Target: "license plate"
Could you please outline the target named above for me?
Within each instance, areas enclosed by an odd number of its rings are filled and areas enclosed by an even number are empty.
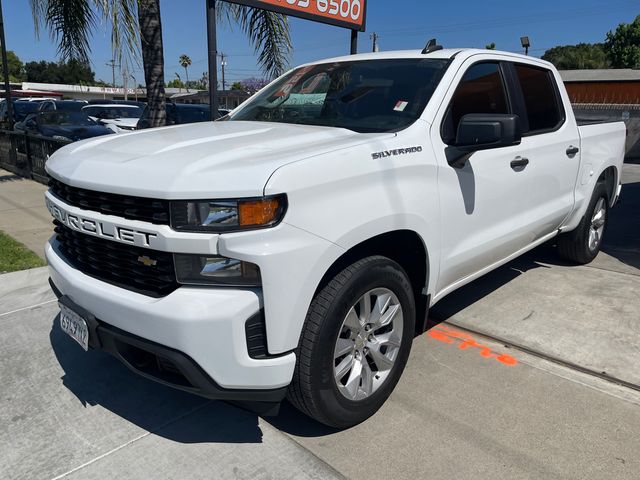
[[[89,332],[86,320],[84,319],[78,314],[62,303],[58,303],[61,311],[60,316],[60,325],[63,331],[71,337],[86,351],[88,350],[88,346]]]

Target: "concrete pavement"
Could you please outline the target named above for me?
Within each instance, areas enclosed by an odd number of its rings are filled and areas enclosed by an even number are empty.
[[[53,232],[52,220],[44,204],[44,193],[47,187],[34,181],[25,179],[0,168],[0,229],[30,249],[44,259],[44,245]]]
[[[329,479],[333,478],[410,479],[462,479],[484,477],[516,479],[567,478],[636,479],[640,466],[640,393],[551,363],[475,335],[462,349],[464,334],[443,324],[415,340],[407,370],[392,398],[374,418],[353,429],[339,432],[317,425],[287,405],[277,418],[263,418],[220,402],[213,402],[164,387],[134,375],[114,359],[97,351],[86,352],[59,330],[56,301],[37,297],[38,306],[0,313],[0,381],[3,387],[0,399],[0,470],[3,479],[104,478]],[[30,303],[30,292],[20,287],[15,305]],[[31,277],[33,281],[42,283],[43,278]]]

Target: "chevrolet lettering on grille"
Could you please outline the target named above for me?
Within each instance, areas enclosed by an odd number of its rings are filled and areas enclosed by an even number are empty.
[[[139,246],[147,247],[151,246],[152,239],[157,238],[157,234],[149,232],[124,227],[83,217],[66,211],[61,207],[55,204],[45,197],[46,207],[54,218],[67,227],[76,231],[103,238]]]

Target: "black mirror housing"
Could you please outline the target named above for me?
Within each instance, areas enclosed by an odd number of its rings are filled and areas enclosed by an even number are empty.
[[[457,166],[461,158],[466,158],[468,154],[478,151],[496,148],[501,148],[520,144],[522,135],[518,114],[469,114],[462,117],[458,127],[455,144],[448,148],[447,156],[452,166]]]

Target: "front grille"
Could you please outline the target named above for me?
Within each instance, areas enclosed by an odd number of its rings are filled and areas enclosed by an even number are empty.
[[[51,177],[49,184],[52,193],[68,204],[79,208],[109,215],[114,215],[128,219],[149,222],[155,224],[169,225],[169,201],[92,191],[67,185]]]
[[[178,285],[175,274],[172,254],[138,247],[102,239],[88,234],[77,232],[63,225],[59,221],[54,221],[57,238],[60,244],[60,248],[67,261],[80,271],[99,280],[139,293],[156,298],[165,296],[177,289]],[[141,256],[157,261],[155,265],[147,266],[140,261]]]

